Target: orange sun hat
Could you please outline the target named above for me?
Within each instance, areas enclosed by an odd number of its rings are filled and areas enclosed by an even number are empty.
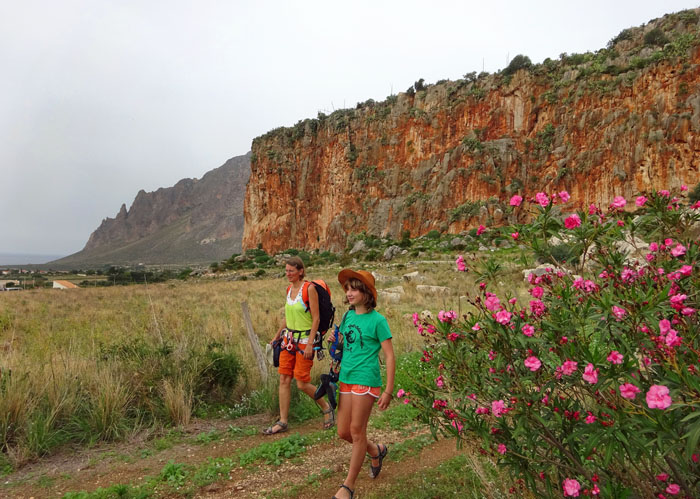
[[[345,284],[348,280],[353,278],[357,279],[367,286],[376,301],[377,299],[377,292],[375,286],[375,278],[371,273],[363,270],[355,271],[348,269],[342,269],[338,275],[338,280],[343,288],[345,288]]]

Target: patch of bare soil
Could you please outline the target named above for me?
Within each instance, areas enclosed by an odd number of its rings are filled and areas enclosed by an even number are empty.
[[[271,436],[259,434],[237,438],[224,437],[220,440],[204,444],[195,443],[194,436],[214,430],[223,432],[231,425],[243,428],[254,426],[262,428],[268,420],[265,416],[250,416],[233,421],[223,420],[196,421],[184,429],[183,441],[166,450],[157,451],[141,437],[120,444],[104,445],[92,449],[68,450],[28,465],[5,478],[0,493],[0,497],[23,499],[55,498],[63,496],[67,492],[90,491],[116,484],[139,485],[145,477],[157,475],[169,460],[197,467],[211,458],[231,456],[266,442],[282,438],[296,432],[303,434],[318,431],[323,423],[321,418],[290,426],[289,432]],[[335,438],[316,445],[300,457],[286,461],[280,466],[262,464],[232,469],[228,479],[213,483],[198,490],[194,497],[211,498],[295,497],[306,498],[332,497],[347,473],[351,448],[348,443]],[[425,448],[414,456],[403,459],[400,463],[392,462],[392,445],[417,435],[404,436],[397,432],[372,430],[369,438],[388,444],[390,450],[380,477],[374,480],[368,477],[368,460],[359,477],[356,488],[358,494],[388,486],[427,467],[432,467],[457,454],[454,441],[441,440]],[[308,475],[321,472],[324,467],[327,471],[313,485],[308,483]]]
[[[290,497],[305,499],[330,498],[337,490],[347,474],[351,450],[350,444],[335,438],[332,442],[315,447],[298,462],[287,462],[278,467],[263,468],[252,474],[234,476],[229,482],[221,482],[200,490],[196,497],[207,498],[252,498],[273,496]],[[371,438],[389,446],[389,452],[379,477],[373,480],[368,476],[369,460],[367,459],[356,483],[355,496],[362,496],[370,490],[377,491],[388,488],[404,478],[433,467],[459,454],[454,441],[442,439],[425,448],[414,456],[404,458],[400,463],[392,462],[391,450],[393,445],[406,439],[415,437],[416,433],[406,436],[396,432],[383,432],[371,431]],[[313,470],[317,473],[324,467],[332,472],[326,475],[312,485],[308,483],[309,470]]]

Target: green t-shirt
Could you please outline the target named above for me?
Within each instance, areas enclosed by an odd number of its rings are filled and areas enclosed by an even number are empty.
[[[374,387],[382,386],[380,367],[378,354],[381,349],[381,344],[384,340],[392,338],[386,318],[375,310],[364,314],[356,314],[354,310],[350,310],[345,317],[340,330],[344,338],[342,359],[339,380],[347,384],[356,384]]]

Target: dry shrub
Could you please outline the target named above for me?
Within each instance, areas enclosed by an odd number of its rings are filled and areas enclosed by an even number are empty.
[[[88,395],[89,399],[88,408],[85,415],[88,425],[96,437],[103,440],[115,440],[122,436],[127,428],[126,416],[132,392],[121,374],[117,374],[114,369],[105,366],[96,370],[94,376],[89,382]]]
[[[0,381],[0,444],[3,450],[8,450],[19,442],[26,427],[28,419],[38,404],[39,398],[35,384],[28,373],[14,372],[3,372]]]
[[[162,381],[161,395],[168,418],[174,425],[181,426],[187,425],[191,420],[193,401],[193,394],[191,384],[186,383],[182,380],[171,380],[167,379]]]

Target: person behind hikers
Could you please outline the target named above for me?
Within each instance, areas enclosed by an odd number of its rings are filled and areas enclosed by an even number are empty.
[[[309,302],[308,308],[304,302],[302,290],[304,285],[305,269],[303,261],[298,257],[291,257],[286,261],[285,274],[290,284],[287,293],[285,307],[285,319],[271,343],[283,337],[283,348],[280,354],[278,371],[280,376],[279,391],[279,402],[280,416],[277,422],[262,431],[265,435],[270,435],[287,431],[291,394],[291,382],[294,378],[299,389],[313,399],[316,388],[310,381],[314,355],[312,344],[318,330],[319,320],[318,294],[314,285],[309,285],[307,290]],[[331,428],[335,422],[334,412],[325,399],[316,400],[324,415],[324,429]]]
[[[395,366],[395,360],[391,334],[386,318],[375,310],[377,298],[374,276],[369,272],[344,269],[338,274],[338,280],[345,291],[346,301],[351,306],[341,324],[338,334],[342,335],[344,343],[339,377],[340,385],[340,396],[337,419],[337,430],[340,437],[352,444],[351,458],[347,476],[333,498],[353,498],[355,482],[366,455],[370,458],[370,478],[377,478],[388,450],[386,445],[373,442],[367,439],[367,425],[374,403],[378,405],[380,410],[387,409],[393,397]],[[386,388],[381,392],[382,381],[378,356],[380,350],[384,353],[386,364]],[[335,332],[330,335],[329,341],[335,341]]]

